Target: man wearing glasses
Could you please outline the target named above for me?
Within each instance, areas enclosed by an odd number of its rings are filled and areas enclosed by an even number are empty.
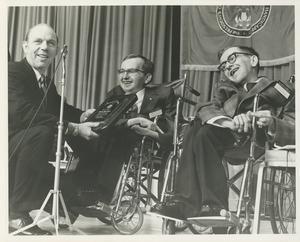
[[[238,46],[224,49],[217,54],[221,64],[217,68],[224,73],[228,80],[219,82],[216,88],[214,98],[209,103],[196,105],[197,116],[195,122],[191,123],[184,133],[183,146],[183,151],[175,182],[175,196],[168,202],[158,204],[153,207],[154,212],[184,220],[188,217],[205,216],[219,216],[222,208],[228,210],[228,191],[226,174],[222,162],[226,150],[232,150],[240,159],[243,154],[245,162],[249,155],[251,123],[252,115],[259,117],[257,123],[264,135],[270,142],[284,144],[292,144],[295,140],[294,125],[287,127],[284,122],[276,122],[280,120],[288,120],[294,124],[294,101],[293,94],[275,85],[277,82],[272,81],[265,77],[258,77],[259,65],[259,55],[252,47]],[[261,94],[258,113],[252,114],[254,98],[257,93]],[[213,233],[226,233],[227,228],[213,228]],[[286,135],[275,135],[278,133],[283,134],[282,130],[288,131]],[[272,128],[264,124],[272,124]],[[286,105],[292,101],[293,105]],[[289,86],[289,83],[280,85]],[[291,84],[290,89],[294,90]]]
[[[157,139],[162,148],[168,149],[172,147],[172,136],[173,124],[176,111],[176,98],[172,87],[147,87],[152,80],[154,70],[154,66],[152,62],[142,55],[130,54],[124,58],[118,71],[119,81],[119,85],[115,87],[107,93],[107,98],[119,95],[136,94],[138,99],[129,112],[117,122],[114,129],[106,134],[101,134],[95,146],[98,153],[98,158],[99,166],[93,175],[94,177],[90,182],[91,186],[86,189],[82,188],[83,203],[89,206],[85,209],[94,210],[96,213],[100,209],[97,207],[98,201],[108,204],[112,197],[118,181],[123,163],[128,161],[133,149],[141,139],[142,135],[146,135]],[[153,121],[156,116],[162,116],[165,118],[164,127],[159,128]],[[84,199],[85,189],[88,195],[85,197],[91,197],[91,190],[96,200],[90,199]]]

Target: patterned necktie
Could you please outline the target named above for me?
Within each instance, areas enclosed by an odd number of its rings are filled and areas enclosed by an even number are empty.
[[[47,88],[46,78],[45,75],[41,74],[41,76],[39,80],[38,79],[38,83],[41,90],[42,89],[45,95]],[[47,104],[47,97],[45,97],[44,104],[43,106],[45,107]]]

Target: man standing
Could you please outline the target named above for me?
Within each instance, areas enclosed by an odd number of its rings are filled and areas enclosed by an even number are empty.
[[[54,138],[57,131],[57,124],[59,120],[60,106],[60,98],[53,83],[49,83],[49,79],[45,75],[47,69],[54,59],[58,52],[58,37],[52,28],[46,24],[39,24],[29,29],[23,44],[23,49],[26,57],[19,62],[10,62],[8,66],[8,99],[9,121],[9,204],[10,208],[9,215],[9,230],[11,232],[24,227],[32,223],[32,219],[29,214],[29,212],[40,207],[47,194],[53,185],[54,169],[48,162],[48,158],[53,146]],[[82,111],[65,103],[64,106],[64,134],[72,134],[88,140],[99,136],[92,131],[92,127],[97,126],[97,123],[80,123],[90,115],[93,110]],[[50,233],[41,229],[36,225],[23,232],[23,234],[30,235],[49,235]],[[43,103],[44,90],[46,85],[50,85],[47,95]]]

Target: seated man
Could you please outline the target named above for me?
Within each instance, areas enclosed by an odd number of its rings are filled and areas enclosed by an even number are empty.
[[[138,99],[131,110],[122,118],[118,121],[113,129],[108,132],[101,134],[99,138],[94,146],[98,153],[98,159],[97,164],[91,164],[89,167],[83,167],[88,165],[86,162],[81,162],[80,166],[84,166],[78,171],[85,170],[92,170],[91,179],[87,179],[86,175],[82,174],[82,179],[78,179],[79,186],[85,183],[86,189],[82,187],[79,193],[83,195],[78,199],[87,205],[97,204],[97,201],[90,201],[92,186],[96,197],[95,200],[101,200],[102,202],[109,203],[112,197],[118,181],[123,163],[129,160],[130,155],[133,153],[133,149],[137,143],[141,141],[142,135],[148,135],[157,139],[163,149],[171,149],[172,145],[172,135],[173,125],[176,109],[176,97],[172,88],[162,86],[150,87],[147,85],[151,82],[154,69],[153,63],[148,59],[141,55],[130,54],[124,58],[118,71],[119,77],[119,85],[108,92],[107,97],[118,95],[131,94],[136,94]],[[159,128],[153,121],[156,116],[163,116],[165,121]],[[90,199],[85,199],[85,190],[87,190],[86,195]]]
[[[31,210],[39,209],[54,183],[54,167],[48,163],[57,131],[57,124],[59,120],[60,104],[61,99],[57,92],[54,84],[49,82],[47,77],[45,81],[50,85],[45,102],[41,105],[44,94],[43,88],[44,84],[39,82],[54,59],[58,51],[58,37],[52,28],[45,24],[38,24],[29,30],[23,43],[23,49],[25,53],[25,58],[19,62],[10,62],[8,65],[8,95],[9,139],[9,228],[10,232],[25,227],[33,222],[29,214]],[[78,135],[83,138],[89,140],[99,136],[91,130],[99,124],[96,123],[79,123],[88,117],[93,110],[89,110],[85,112],[65,103],[64,106],[64,133]],[[47,235],[52,233],[41,229],[36,225],[21,233],[27,235]]]
[[[220,210],[224,209],[228,210],[228,195],[227,180],[222,161],[227,149],[236,149],[236,153],[242,151],[245,156],[245,161],[249,154],[250,139],[248,139],[251,128],[251,115],[259,117],[258,125],[265,125],[265,117],[264,112],[268,112],[273,118],[269,120],[274,120],[275,127],[268,130],[273,139],[269,137],[270,142],[280,142],[281,137],[275,134],[277,131],[282,130],[281,122],[276,121],[283,119],[288,108],[284,109],[280,107],[288,102],[294,102],[293,93],[288,94],[284,97],[275,87],[276,82],[272,81],[265,77],[258,77],[259,63],[259,55],[252,47],[236,46],[219,51],[220,64],[219,69],[224,72],[229,81],[222,81],[217,87],[213,100],[205,104],[196,106],[197,118],[186,130],[184,134],[183,145],[183,151],[175,181],[175,193],[171,200],[155,206],[153,210],[164,215],[184,220],[188,217],[203,216],[216,216],[220,215]],[[252,113],[254,96],[259,93],[261,94],[259,105],[259,110],[267,110],[263,112]],[[287,139],[292,139],[294,134],[291,130],[290,133],[283,138]],[[227,231],[213,228],[215,234],[218,231],[222,233]],[[283,101],[275,105],[270,100],[278,101],[278,99]],[[251,90],[249,86],[253,84]],[[267,122],[271,125],[270,121]]]

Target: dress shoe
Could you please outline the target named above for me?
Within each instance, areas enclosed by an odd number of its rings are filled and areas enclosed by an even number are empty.
[[[204,217],[207,216],[220,216],[220,212],[222,209],[226,209],[222,206],[216,205],[203,205],[200,211],[199,217],[200,216]]]
[[[11,233],[27,226],[33,223],[33,222],[32,218],[28,215],[29,216],[24,216],[19,218],[10,220],[9,223],[9,232]],[[48,231],[44,230],[43,230],[36,225],[33,225],[35,226],[29,228],[26,230],[19,233],[17,234],[20,235],[52,235],[52,233]]]
[[[154,213],[156,213],[173,218],[175,218],[181,220],[186,220],[187,218],[184,214],[183,209],[182,209],[184,205],[182,202],[175,200],[174,201],[170,201],[166,202],[158,203],[154,206],[152,207],[150,211]]]
[[[112,210],[110,207],[110,206],[106,201],[104,202],[101,200],[96,200],[93,205],[85,206],[76,206],[72,207],[72,210],[86,217],[94,217],[98,218],[109,217],[111,216]]]

